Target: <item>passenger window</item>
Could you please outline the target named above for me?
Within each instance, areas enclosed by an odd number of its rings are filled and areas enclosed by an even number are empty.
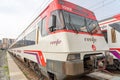
[[[41,31],[41,21],[39,21],[37,25],[38,25],[38,26]]]
[[[116,33],[114,28],[112,28],[111,31],[111,35],[112,43],[116,43]]]
[[[34,45],[35,44],[36,36],[36,30],[34,30],[28,34],[24,37],[24,45],[26,46],[30,45]]]

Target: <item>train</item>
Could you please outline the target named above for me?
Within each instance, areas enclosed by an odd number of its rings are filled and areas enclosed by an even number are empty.
[[[99,21],[99,24],[103,34],[104,34],[104,36],[108,44],[111,54],[114,58],[114,66],[111,66],[111,70],[112,68],[115,69],[120,70],[120,14],[116,14],[118,15],[115,15],[106,19]]]
[[[93,12],[87,9],[65,0],[53,0],[39,15],[16,39],[14,43],[10,45],[8,51],[16,57],[20,58],[28,67],[32,68],[35,72],[41,76],[41,80],[63,80],[69,78],[67,77],[75,78],[81,75],[92,72],[96,70],[101,70],[106,68],[106,65],[113,64],[113,59],[111,55],[109,55],[109,48],[100,29],[98,22]]]

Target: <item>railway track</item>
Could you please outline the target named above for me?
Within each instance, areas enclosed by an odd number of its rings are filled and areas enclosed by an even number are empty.
[[[28,79],[29,80],[40,80],[40,77],[30,68],[25,65],[22,61],[15,57],[14,57],[11,55],[16,64],[17,64],[24,74]],[[78,78],[80,79],[75,79],[69,78],[65,80],[102,80],[100,79],[102,78],[98,79],[93,77],[95,76],[90,77],[92,76],[90,75],[91,76],[85,75],[81,77]],[[120,71],[110,71],[111,73],[117,76],[120,76]],[[103,80],[110,80],[108,79],[102,79]],[[119,79],[115,79],[115,80],[120,80],[120,77]],[[113,80],[114,80],[114,79],[113,79]]]
[[[39,80],[39,76],[30,68],[25,65],[22,61],[15,57],[14,57],[11,55],[13,59],[18,66],[27,78],[29,80]]]

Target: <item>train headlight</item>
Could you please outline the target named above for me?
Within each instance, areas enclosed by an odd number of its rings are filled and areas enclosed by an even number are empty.
[[[68,54],[67,60],[70,61],[78,60],[79,59],[80,61],[80,54]]]

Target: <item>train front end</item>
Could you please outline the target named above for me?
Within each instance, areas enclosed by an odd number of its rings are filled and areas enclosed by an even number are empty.
[[[61,80],[64,75],[64,77],[68,77],[72,76],[72,77],[80,75],[84,73],[87,73],[91,71],[105,69],[107,64],[113,64],[113,59],[109,54],[109,49],[105,40],[102,34],[97,21],[94,15],[94,13],[86,9],[71,3],[62,0],[58,0],[59,5],[57,7],[58,9],[52,12],[51,15],[51,23],[49,29],[51,36],[54,36],[55,41],[53,40],[54,41],[49,44],[53,45],[57,45],[58,46],[54,48],[54,51],[60,53],[61,55],[61,59],[63,59],[63,60],[59,61],[50,60],[46,61],[49,63],[47,66],[51,73],[53,72],[57,77],[57,78]],[[64,59],[63,58],[62,56],[63,54],[59,52],[63,52],[65,56],[66,59]],[[60,60],[58,56],[56,59],[58,59]],[[61,50],[58,49],[62,48],[61,49]],[[53,4],[52,6],[54,6]],[[59,47],[60,46],[62,47]],[[65,60],[67,61],[64,61]]]

